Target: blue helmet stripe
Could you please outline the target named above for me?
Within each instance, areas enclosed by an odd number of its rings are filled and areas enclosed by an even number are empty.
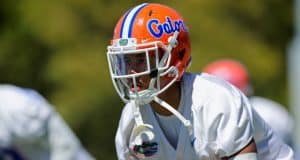
[[[122,37],[124,25],[128,15],[129,14],[131,10],[127,11],[127,12],[124,17],[121,27],[120,35],[120,39]]]
[[[144,3],[142,4],[137,6],[132,9],[133,10],[128,11],[128,13],[124,19],[123,23],[122,24],[121,33],[120,38],[129,38],[129,34],[131,37],[131,33],[132,29],[131,29],[135,18],[141,9],[147,5],[149,3]]]
[[[137,15],[141,10],[142,9],[148,4],[146,3],[142,4],[142,6],[137,10],[138,11],[134,13],[136,14],[134,14],[132,19],[131,20],[129,27],[128,37],[131,37],[132,33],[132,27],[135,19]]]

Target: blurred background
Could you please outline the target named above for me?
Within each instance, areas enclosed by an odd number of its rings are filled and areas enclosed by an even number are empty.
[[[123,104],[114,89],[108,71],[108,65],[106,59],[106,48],[113,34],[113,29],[118,19],[122,15],[130,8],[145,1],[81,0],[53,0],[49,1],[33,0],[0,0],[0,83],[9,83],[36,89],[50,101],[78,136],[85,147],[98,159],[116,159],[114,144],[114,137]],[[292,39],[295,31],[294,18],[294,0],[246,0],[242,1],[228,0],[191,0],[187,1],[173,0],[152,1],[166,4],[176,9],[184,17],[189,28],[192,41],[192,50],[193,62],[189,71],[200,72],[204,66],[212,61],[222,58],[235,58],[245,64],[249,70],[255,94],[270,98],[286,106],[290,110],[287,68],[287,49]]]

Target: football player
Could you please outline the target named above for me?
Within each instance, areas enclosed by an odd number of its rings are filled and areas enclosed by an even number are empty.
[[[254,108],[261,116],[271,127],[277,135],[278,135],[288,144],[292,147],[292,142],[294,123],[293,119],[285,107],[278,103],[272,100],[266,98],[253,95],[253,90],[250,84],[249,75],[248,71],[244,65],[238,61],[233,59],[221,59],[211,63],[204,67],[203,71],[210,74],[214,75],[225,80],[229,82],[238,88],[246,95],[247,95],[251,104]]]
[[[275,136],[258,114],[252,110],[247,98],[237,89],[225,81],[206,74],[197,74],[185,72],[191,62],[189,29],[184,20],[175,10],[165,5],[154,3],[144,3],[130,9],[120,18],[115,27],[113,38],[107,49],[107,55],[111,77],[115,88],[122,100],[126,103],[121,116],[115,139],[117,154],[119,160],[136,159],[148,159],[179,160],[208,159],[212,160],[231,159],[237,160],[276,159],[293,159],[293,151]]]
[[[75,135],[54,109],[40,94],[33,90],[19,87],[12,85],[6,85],[2,84],[0,87],[0,159],[3,160],[93,160],[94,158],[84,149]]]

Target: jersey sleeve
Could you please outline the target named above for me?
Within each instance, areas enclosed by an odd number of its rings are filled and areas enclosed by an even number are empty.
[[[51,160],[69,159],[76,160],[80,153],[84,151],[75,135],[51,105],[37,92],[33,90],[21,88],[13,86],[0,86],[0,119],[3,120],[0,124],[0,130],[5,127],[5,131],[0,133],[0,142],[3,141],[1,138],[7,138],[5,143],[9,146],[12,144],[46,144],[50,154]],[[88,157],[86,160],[90,160]]]
[[[48,122],[48,133],[48,137],[51,153],[51,160],[71,159],[74,160],[94,160],[94,159],[82,146],[79,140],[76,136],[64,121],[58,114],[52,114]]]
[[[134,126],[134,121],[132,113],[132,109],[130,105],[128,103],[124,108],[122,112],[121,118],[120,118],[118,127],[115,138],[115,143],[117,154],[118,159],[121,160],[134,159],[132,158],[128,147],[129,145],[129,140],[131,133],[132,129]]]
[[[2,124],[0,126],[6,128],[6,136],[12,138],[17,144],[19,140],[20,141],[33,141],[44,135],[46,130],[46,123],[48,119],[52,112],[52,110],[50,106],[44,98],[39,94],[35,91],[27,89],[23,89],[16,87],[8,86],[1,89],[0,97],[1,104],[0,108]]]
[[[216,92],[213,94],[207,96],[207,100],[203,106],[196,109],[197,114],[194,118],[194,122],[199,130],[200,134],[201,140],[203,147],[208,148],[214,152],[214,154],[221,158],[230,156],[236,153],[246,146],[253,138],[254,133],[251,108],[247,99],[243,94],[233,87],[227,85],[227,88],[221,87],[217,87],[213,88]]]
[[[3,123],[4,121],[1,120],[1,117],[0,120],[0,148],[4,148],[9,146],[11,142],[11,135],[9,131],[8,131],[6,127]]]
[[[286,109],[285,107],[278,103],[269,99],[268,99],[261,97],[254,96],[250,97],[250,102],[252,106],[255,110],[268,125],[270,125],[274,132],[280,136],[287,144],[292,145],[293,143],[292,137],[293,137],[294,122],[293,118]]]

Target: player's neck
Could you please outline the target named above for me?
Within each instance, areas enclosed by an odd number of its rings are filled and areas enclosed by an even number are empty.
[[[179,82],[175,82],[172,86],[158,96],[162,99],[162,100],[166,102],[173,107],[173,108],[178,109],[180,103],[181,95],[181,83]],[[172,115],[172,113],[165,109],[157,103],[153,101],[151,104],[152,107],[155,112],[161,115],[168,116]]]

